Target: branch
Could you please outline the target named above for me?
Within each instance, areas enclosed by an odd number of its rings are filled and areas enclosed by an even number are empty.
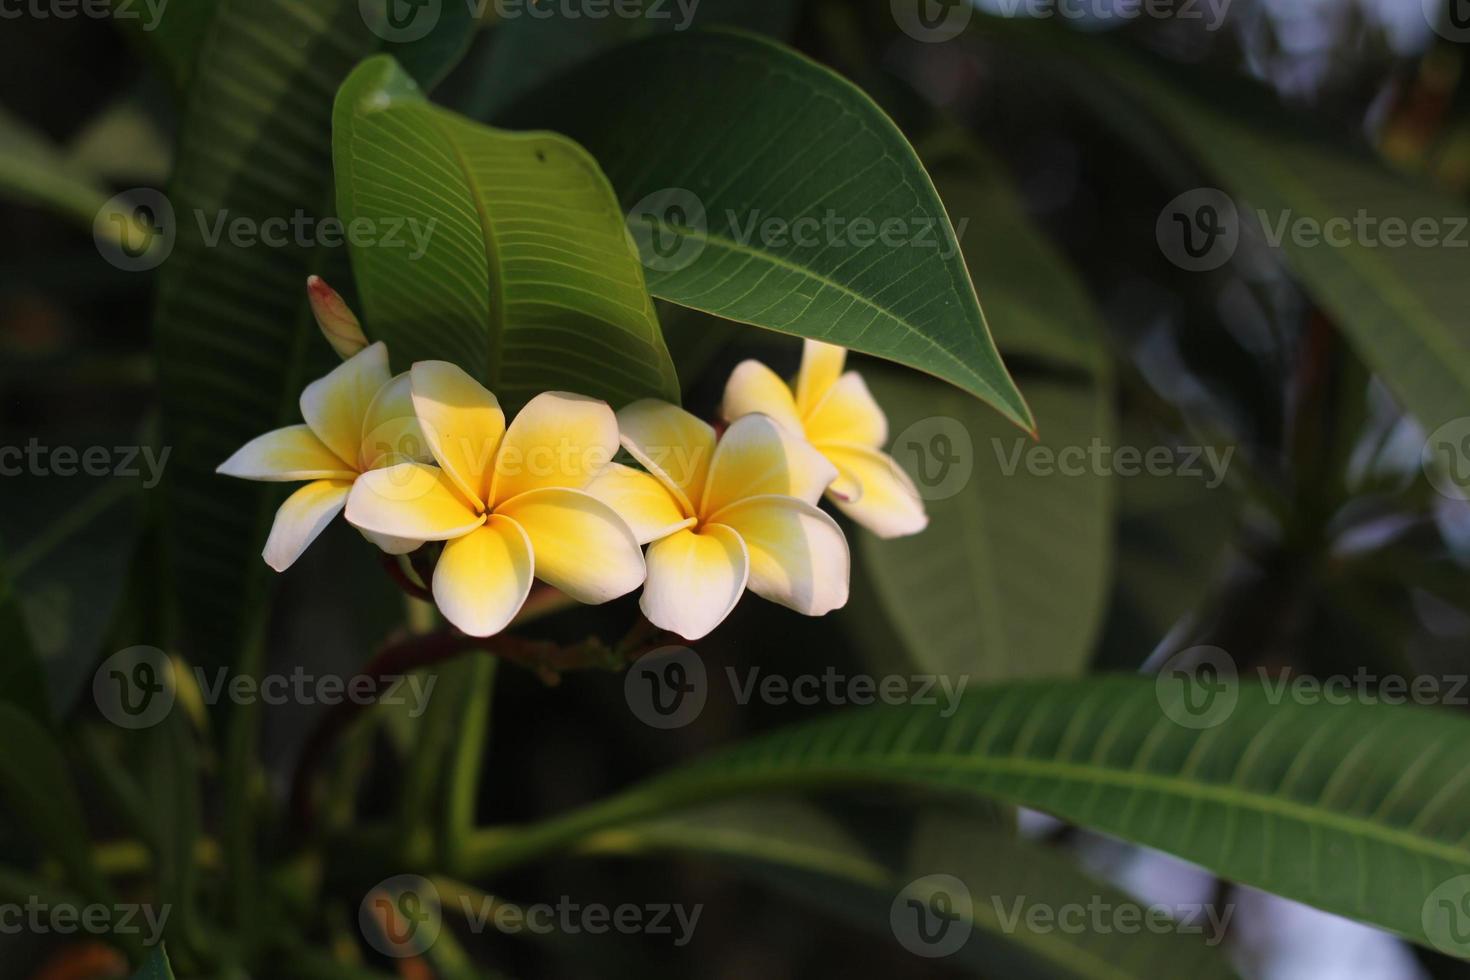
[[[565,646],[551,641],[535,640],[503,634],[485,638],[471,637],[453,629],[398,639],[385,645],[357,676],[373,679],[375,696],[381,695],[384,679],[431,667],[469,653],[485,653],[534,671],[547,685],[556,685],[564,672],[586,669],[621,670],[623,666],[667,642],[670,637],[641,618],[623,639],[613,648],[594,636],[579,644]],[[291,810],[301,828],[311,828],[316,804],[312,793],[315,774],[334,742],[369,705],[352,699],[337,703],[325,714],[302,749],[291,788]]]

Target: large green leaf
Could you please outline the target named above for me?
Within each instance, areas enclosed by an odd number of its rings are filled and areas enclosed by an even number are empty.
[[[1465,414],[1470,398],[1470,279],[1465,274],[1470,212],[1463,202],[1393,172],[1362,149],[1325,133],[1314,120],[1285,110],[1262,87],[1238,78],[1201,76],[1196,68],[1187,73],[1125,53],[1112,43],[1074,42],[1067,47],[1089,71],[1076,81],[1090,100],[1100,73],[1114,82],[1192,151],[1211,177],[1236,200],[1241,230],[1277,249],[1306,288],[1413,415],[1429,430]],[[1289,230],[1305,220],[1320,228],[1336,220],[1339,242],[1299,238]],[[1421,244],[1411,235],[1392,232],[1391,220],[1409,229],[1426,220],[1435,244]],[[1278,245],[1271,241],[1281,228],[1288,229]]]
[[[175,975],[171,967],[166,951],[162,945],[151,951],[141,968],[134,974],[132,980],[174,980]]]
[[[160,273],[155,328],[165,441],[174,451],[168,486],[168,554],[183,622],[196,637],[212,637],[217,648],[240,642],[247,614],[262,594],[264,567],[257,554],[276,494],[272,488],[217,476],[213,469],[243,443],[263,432],[297,420],[296,400],[315,363],[322,373],[330,367],[303,298],[306,276],[346,257],[316,236],[278,248],[227,235],[211,241],[221,222],[316,222],[331,213],[331,109],[338,86],[363,57],[388,46],[367,25],[357,0],[220,0],[189,87],[170,198],[177,221],[177,243]],[[413,47],[396,49],[423,79],[437,78],[465,43],[470,25],[467,4],[447,4],[436,28]]]
[[[930,372],[986,400],[1013,421],[1030,429],[1031,415],[997,354],[948,219],[926,172],[898,128],[864,93],[834,73],[779,45],[744,33],[710,32],[650,39],[617,49],[519,102],[505,117],[513,126],[545,126],[573,136],[596,156],[616,187],[649,266],[649,287],[659,298],[782,332],[822,339]],[[873,231],[887,227],[883,241]]]
[[[1071,382],[1050,379],[1026,383],[1041,436],[1036,444],[961,392],[917,376],[873,371],[866,377],[895,434],[891,451],[925,496],[931,525],[917,536],[886,540],[855,530],[860,563],[916,667],[983,680],[1079,673],[1087,664],[1109,592],[1116,488],[1112,479],[1088,463],[1086,453],[1094,440],[1109,447],[1115,441],[1111,385],[1084,377]]]
[[[1194,677],[1103,676],[1068,682],[1023,682],[972,690],[947,720],[942,706],[904,705],[853,711],[755,739],[573,814],[520,831],[487,831],[470,849],[475,872],[497,871],[585,839],[587,835],[687,806],[755,792],[876,783],[978,795],[1049,812],[1070,821],[1180,856],[1221,875],[1422,941],[1433,939],[1470,955],[1470,945],[1455,945],[1437,900],[1458,901],[1470,866],[1470,793],[1458,747],[1470,738],[1470,721],[1448,711],[1377,703],[1276,700],[1266,686]]]
[[[342,86],[334,115],[334,154],[339,212],[345,221],[383,227],[399,221],[422,232],[418,249],[353,245],[352,257],[368,330],[384,340],[400,365],[434,357],[459,363],[514,406],[547,389],[569,390],[623,404],[646,396],[678,401],[679,385],[615,197],[594,160],[571,140],[553,133],[511,133],[491,129],[428,103],[416,85],[390,57],[382,56],[366,61]]]
[[[954,912],[977,931],[947,959],[987,976],[1120,980],[1155,977],[1166,963],[1171,974],[1215,979],[1234,975],[1207,923],[1190,918],[1156,931],[1123,932],[1109,926],[1108,919],[1093,919],[1065,929],[1027,922],[1034,908],[1055,913],[1089,905],[1110,916],[1117,910],[1146,908],[1148,904],[1079,871],[1072,861],[1052,849],[1005,834],[999,828],[970,816],[935,811],[922,814],[913,827],[908,851],[895,860],[882,856],[860,835],[812,805],[779,798],[774,800],[736,801],[654,819],[588,838],[580,850],[591,855],[667,854],[704,856],[728,864],[804,901],[854,920],[880,936],[894,929],[892,907],[903,896],[924,900],[923,888],[940,884],[933,876],[946,875],[959,880],[965,892],[949,895]],[[884,825],[878,830],[888,839],[902,829]]]

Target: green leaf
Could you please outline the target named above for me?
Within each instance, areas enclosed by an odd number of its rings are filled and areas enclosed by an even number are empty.
[[[41,847],[42,852],[61,863],[73,888],[90,900],[101,901],[110,893],[93,860],[89,833],[77,793],[68,775],[72,769],[51,735],[27,712],[12,704],[0,703],[0,794],[5,810]]]
[[[932,373],[987,401],[1024,428],[1032,427],[1031,415],[997,354],[944,208],[916,155],[896,126],[864,93],[829,70],[778,44],[739,33],[712,32],[652,39],[621,47],[520,102],[508,115],[509,125],[543,125],[576,138],[596,156],[617,189],[649,268],[649,288],[660,298],[776,331],[821,339]],[[788,230],[761,231],[772,219]],[[886,244],[872,232],[888,226]]]
[[[969,676],[974,681],[1080,673],[1088,663],[1109,593],[1116,487],[1112,479],[1083,463],[1080,472],[1070,474],[1055,466],[1056,454],[1085,452],[1094,439],[1110,446],[1115,439],[1111,385],[1104,381],[1033,381],[1026,384],[1041,436],[1036,443],[955,389],[912,375],[874,371],[865,375],[895,434],[891,452],[925,496],[931,525],[917,536],[887,540],[855,530],[859,564],[908,652],[910,664],[928,671]]]
[[[617,44],[668,31],[679,35],[693,27],[734,26],[784,39],[794,27],[801,0],[686,0],[683,8],[677,0],[646,0],[642,15],[571,19],[555,16],[539,16],[523,11],[517,16],[505,16],[495,27],[463,111],[477,119],[494,115],[545,82]]]
[[[186,711],[176,710],[144,734],[144,806],[151,838],[149,842],[154,855],[155,877],[162,905],[176,910],[167,925],[171,936],[187,936],[190,947],[198,944],[195,895],[197,862],[196,847],[200,832],[201,812],[199,781],[200,763],[194,734]]]
[[[191,635],[219,651],[237,647],[264,592],[264,566],[258,555],[279,489],[215,475],[215,467],[249,439],[298,419],[296,404],[305,381],[331,367],[305,302],[305,277],[347,259],[340,249],[321,244],[322,236],[277,248],[213,235],[222,222],[316,222],[331,213],[331,109],[338,86],[362,58],[387,46],[367,28],[358,0],[218,0],[217,13],[205,37],[183,115],[176,168],[169,194],[177,225],[177,243],[160,272],[155,328],[165,443],[175,449],[167,480],[167,550],[181,621]],[[469,26],[467,4],[450,3],[435,30],[410,49],[399,49],[427,79],[441,75],[467,40]]]
[[[1470,327],[1464,312],[1470,305],[1470,280],[1465,276],[1466,204],[1391,170],[1358,148],[1324,134],[1312,118],[1285,110],[1263,88],[1239,78],[1201,76],[1197,67],[1182,73],[1125,53],[1113,44],[1073,43],[1067,48],[1095,70],[1078,83],[1095,88],[1099,73],[1113,81],[1191,150],[1212,178],[1236,200],[1241,229],[1268,241],[1283,220],[1291,222],[1277,250],[1310,293],[1412,414],[1429,430],[1464,415],[1470,400]],[[1298,242],[1289,229],[1297,221],[1356,223],[1362,214],[1375,223],[1361,236],[1355,223],[1344,244]],[[1402,221],[1406,229],[1427,218],[1444,244],[1419,245],[1408,235],[1400,248],[1389,245],[1384,222]]]
[[[160,946],[151,951],[143,965],[133,976],[132,980],[174,980],[174,975],[164,946]]]
[[[646,396],[678,401],[678,383],[617,201],[595,161],[572,141],[554,133],[511,133],[491,129],[429,104],[414,83],[390,57],[382,56],[366,61],[342,86],[333,119],[338,208],[345,222],[386,228],[399,221],[422,236],[418,249],[353,245],[352,257],[368,330],[386,342],[399,365],[432,358],[451,360],[471,372],[513,407],[548,389],[569,390],[623,404]]]
[[[772,800],[738,801],[653,820],[590,838],[581,851],[594,855],[658,853],[701,855],[726,863],[804,901],[811,902],[886,935],[893,929],[891,906],[906,892],[919,896],[932,875],[943,874],[959,879],[969,899],[954,901],[953,910],[977,932],[953,954],[954,961],[987,976],[1115,979],[1157,977],[1159,963],[1169,963],[1172,974],[1206,979],[1235,976],[1213,936],[1192,931],[1206,922],[1174,922],[1170,927],[1126,933],[1091,918],[1070,929],[1030,926],[1027,916],[1095,906],[1106,915],[1121,909],[1143,910],[1149,905],[1082,872],[1061,852],[1010,835],[977,819],[936,810],[922,813],[912,830],[908,853],[896,861],[880,859],[863,839],[814,806],[780,798]],[[882,827],[887,838],[902,828]]]
[[[1194,679],[1103,676],[1072,682],[1022,682],[972,690],[947,720],[942,706],[903,705],[853,711],[751,740],[715,757],[657,778],[614,798],[524,831],[489,831],[471,847],[474,874],[502,870],[600,832],[682,807],[758,792],[875,784],[971,794],[1046,811],[1066,820],[1168,852],[1229,878],[1392,931],[1417,942],[1453,942],[1447,931],[1426,934],[1442,896],[1470,871],[1470,807],[1459,748],[1470,736],[1470,721],[1449,711],[1374,703],[1277,700],[1259,683],[1211,685],[1203,673]]]

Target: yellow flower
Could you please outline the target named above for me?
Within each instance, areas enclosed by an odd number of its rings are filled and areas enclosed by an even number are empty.
[[[254,480],[284,482],[311,481],[291,495],[279,509],[263,552],[264,561],[277,571],[285,571],[343,508],[353,483],[368,470],[424,454],[425,441],[414,416],[406,374],[390,377],[386,345],[378,342],[358,352],[326,376],[306,386],[299,403],[305,423],[265,433],[246,444],[216,469],[219,474]],[[422,542],[368,533],[368,538],[388,553],[401,554],[413,550]]]
[[[814,505],[837,471],[810,447],[763,415],[749,415],[732,424],[718,441],[711,426],[671,404],[645,399],[617,413],[622,445],[648,472],[613,463],[587,488],[622,514],[641,544],[650,542],[641,608],[652,623],[694,641],[706,635],[725,619],[747,587],[757,594],[807,615],[820,616],[847,603],[850,553],[838,524]]]
[[[887,419],[857,372],[843,372],[845,349],[813,340],[805,340],[800,370],[793,389],[767,366],[753,359],[742,362],[733,372],[725,389],[722,413],[727,420],[735,420],[752,412],[768,415],[794,434],[801,435],[837,469],[838,477],[826,491],[831,501],[852,519],[884,539],[916,534],[929,523],[920,496],[908,475],[881,448],[888,439]]]
[[[608,505],[582,491],[617,452],[617,418],[605,403],[573,394],[548,392],[531,399],[508,428],[496,397],[454,364],[438,361],[416,363],[411,370],[411,399],[438,468],[417,462],[400,463],[363,475],[352,489],[345,509],[348,521],[367,532],[419,540],[447,541],[433,574],[432,592],[445,618],[470,636],[489,636],[503,629],[521,608],[535,576],[584,603],[600,603],[634,590],[645,578],[643,553],[627,525]]]

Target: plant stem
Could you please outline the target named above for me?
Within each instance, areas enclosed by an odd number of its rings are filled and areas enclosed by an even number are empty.
[[[459,737],[454,746],[443,814],[443,824],[439,838],[441,850],[440,860],[441,866],[452,867],[458,861],[467,837],[475,825],[475,812],[485,751],[490,732],[490,722],[498,663],[494,657],[480,656],[470,660],[469,686],[459,721]]]

